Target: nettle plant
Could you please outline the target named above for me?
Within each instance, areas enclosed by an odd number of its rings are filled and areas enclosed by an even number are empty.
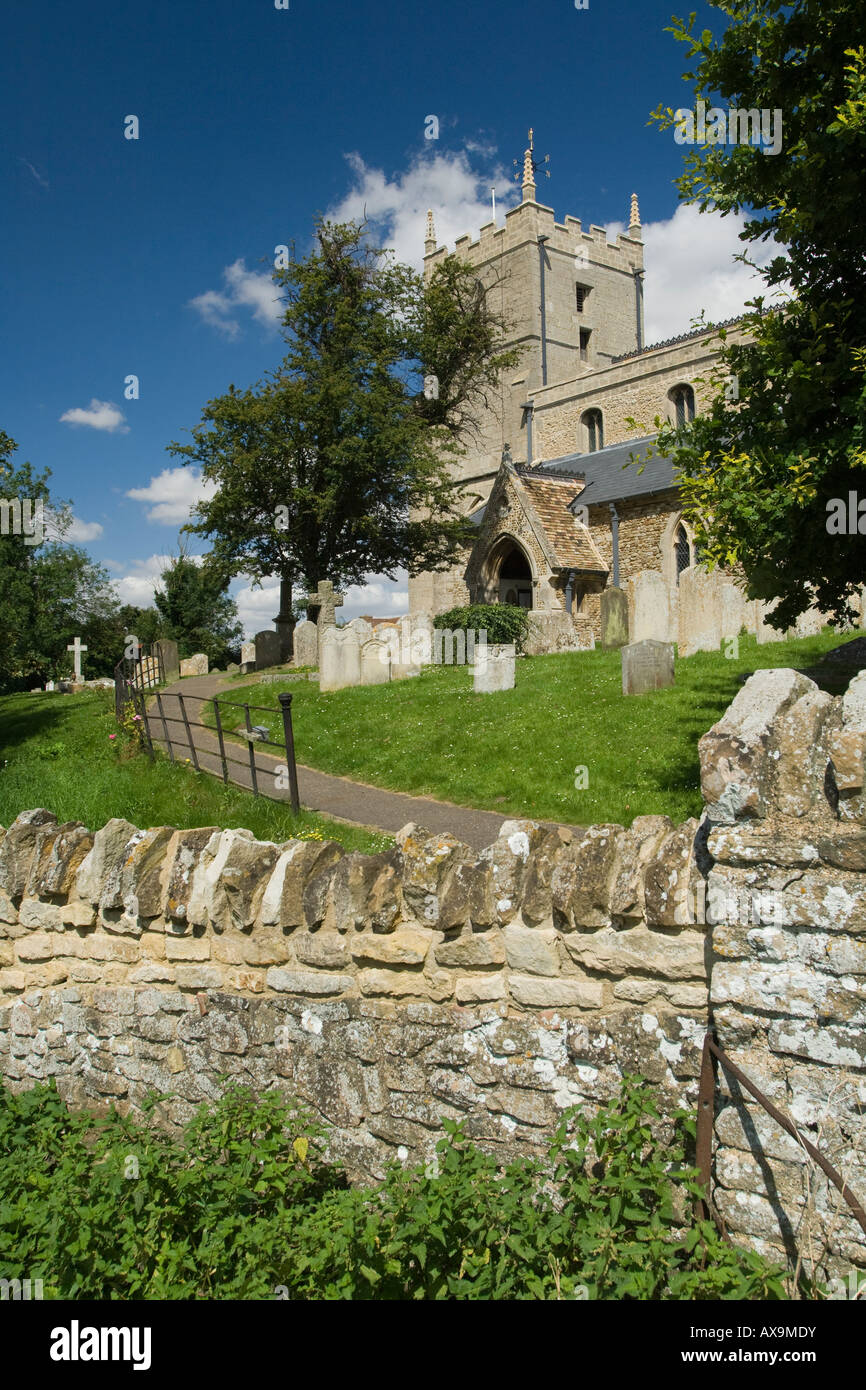
[[[351,1187],[338,1163],[326,1162],[327,1134],[304,1107],[272,1091],[259,1098],[233,1085],[214,1107],[200,1106],[180,1139],[151,1123],[161,1099],[150,1097],[143,1122],[111,1112],[104,1118],[69,1113],[52,1084],[17,1095],[0,1090],[0,1278],[42,1278],[46,1298],[462,1300],[491,1299],[609,1300],[776,1299],[785,1297],[783,1273],[753,1252],[726,1244],[711,1223],[691,1220],[692,1203],[702,1192],[685,1158],[694,1122],[683,1112],[664,1124],[640,1079],[626,1079],[616,1100],[590,1116],[576,1108],[565,1113],[544,1157],[520,1157],[506,1164],[466,1139],[462,1126],[445,1120],[434,1163],[389,1167],[383,1182]]]

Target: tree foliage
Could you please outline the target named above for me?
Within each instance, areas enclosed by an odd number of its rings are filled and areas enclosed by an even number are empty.
[[[26,688],[72,672],[73,664],[67,645],[80,635],[88,647],[85,675],[108,674],[123,652],[118,644],[112,651],[105,634],[117,632],[119,603],[107,571],[80,548],[62,540],[72,521],[69,503],[53,501],[49,489],[50,470],[37,471],[28,463],[15,465],[12,459],[18,445],[6,434],[0,431],[0,498],[9,501],[14,498],[42,504],[45,532],[29,538],[8,528],[7,534],[0,534],[0,688]]]
[[[161,588],[155,593],[155,602],[160,621],[160,635],[176,641],[182,658],[201,652],[206,653],[212,665],[231,659],[242,637],[242,628],[238,618],[236,605],[227,592],[228,579],[207,559],[201,564],[182,550],[161,574]]]
[[[751,264],[748,247],[773,238],[779,249],[761,271],[767,291],[752,301],[741,323],[747,338],[721,332],[720,363],[711,380],[712,403],[690,426],[661,428],[657,447],[673,457],[686,509],[707,563],[741,566],[750,597],[779,600],[771,621],[784,629],[813,602],[842,620],[851,616],[847,603],[866,577],[866,522],[841,535],[828,524],[834,501],[864,488],[866,459],[866,222],[862,214],[866,160],[866,49],[863,45],[865,0],[710,0],[730,21],[721,37],[694,28],[695,16],[675,20],[671,32],[686,47],[695,97],[721,107],[782,113],[783,149],[774,156],[749,143],[690,146],[678,184],[681,200],[706,210],[745,215],[743,260]],[[652,115],[664,130],[675,124],[675,112],[660,108]]]
[[[449,563],[471,534],[448,470],[489,400],[501,370],[516,361],[516,350],[503,350],[504,326],[471,268],[450,256],[436,268],[429,283],[386,251],[368,245],[362,226],[318,221],[312,253],[274,274],[286,300],[283,333],[290,347],[279,367],[254,388],[230,391],[208,403],[190,444],[171,444],[170,452],[201,467],[203,478],[218,485],[215,496],[199,504],[191,530],[212,540],[214,561],[229,573],[249,573],[259,580],[274,575],[312,588],[325,577],[343,585],[362,582],[367,574],[438,568]],[[423,377],[435,376],[438,386],[423,390]]]

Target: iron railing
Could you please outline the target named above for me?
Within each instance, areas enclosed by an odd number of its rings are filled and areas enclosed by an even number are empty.
[[[229,785],[229,764],[240,765],[249,770],[249,780],[254,796],[271,794],[260,789],[260,777],[273,776],[275,769],[258,766],[256,762],[256,747],[265,745],[284,752],[292,811],[297,814],[300,808],[291,708],[292,694],[284,691],[278,694],[283,736],[282,741],[270,738],[266,726],[253,726],[250,717],[251,711],[273,716],[273,707],[262,707],[209,695],[157,691],[155,698],[156,712],[145,717],[155,725],[157,743],[164,744],[170,760],[175,761],[175,751],[198,771],[214,772],[201,758],[218,757],[224,784]],[[244,737],[247,743],[246,756],[232,756],[233,744],[226,739],[221,711],[227,708],[238,708],[244,711]],[[202,704],[211,704],[214,712],[213,727],[189,715],[187,701],[199,701],[199,716]],[[207,748],[207,741],[195,741],[193,729],[200,730],[216,742],[216,748]],[[166,703],[177,702],[178,714],[166,710]]]

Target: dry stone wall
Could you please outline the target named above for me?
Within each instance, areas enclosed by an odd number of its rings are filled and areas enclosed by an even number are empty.
[[[332,1128],[332,1147],[358,1174],[378,1175],[387,1159],[430,1156],[444,1117],[464,1117],[468,1134],[504,1155],[537,1150],[565,1107],[611,1100],[624,1072],[643,1076],[665,1110],[696,1103],[702,1045],[708,1022],[737,1064],[820,1145],[862,1199],[866,1196],[863,1113],[866,1108],[866,671],[833,699],[800,673],[776,669],[755,674],[700,745],[704,816],[677,826],[661,815],[574,832],[529,821],[505,821],[498,839],[479,855],[453,838],[408,825],[389,852],[367,857],[318,840],[261,843],[246,830],[139,828],[118,819],[93,832],[42,810],[24,812],[0,837],[0,1073],[13,1088],[50,1076],[75,1105],[114,1101],[135,1106],[153,1089],[169,1095],[158,1113],[179,1124],[229,1076],[261,1090],[278,1087],[307,1101]],[[866,1240],[799,1147],[719,1072],[713,1200],[735,1237],[792,1255],[817,1253],[834,1272],[866,1262]]]

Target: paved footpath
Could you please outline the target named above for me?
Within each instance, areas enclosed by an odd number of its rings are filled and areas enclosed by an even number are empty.
[[[448,832],[475,849],[483,849],[497,838],[503,820],[515,817],[473,809],[432,798],[414,797],[319,771],[298,763],[299,796],[302,807],[366,829],[394,833],[410,822],[415,822],[435,833]],[[182,693],[196,758],[202,769],[222,777],[218,739],[210,730],[193,726],[201,720],[202,702],[221,692],[237,700],[246,686],[223,675],[184,678],[166,687],[161,693],[162,704],[177,761],[192,757],[177,695]],[[284,754],[265,751],[261,744],[253,744],[260,791],[275,800],[289,800],[289,791],[275,788],[275,769],[286,764]],[[241,761],[228,762],[230,782],[251,790],[252,780],[246,745],[226,738],[226,754]],[[165,737],[155,697],[148,701],[148,724],[153,744],[165,749]],[[255,724],[258,717],[253,713],[250,721]]]

